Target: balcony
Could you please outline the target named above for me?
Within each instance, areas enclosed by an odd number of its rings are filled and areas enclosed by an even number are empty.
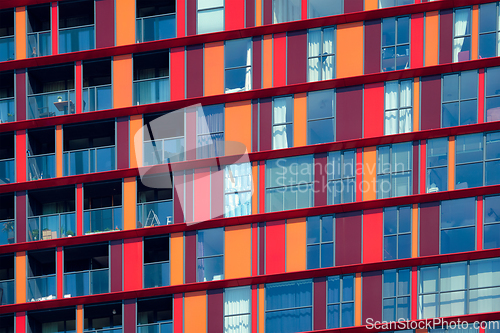
[[[159,52],[134,55],[134,81],[133,85],[134,95],[133,104],[138,105],[165,102],[170,100],[169,69],[169,51],[161,51]]]
[[[28,149],[27,153],[28,167],[28,179],[29,181],[53,178],[56,177],[55,156],[55,132],[53,127],[33,130],[28,130]]]
[[[65,288],[64,297],[72,297],[90,295],[105,293],[109,292],[109,269],[104,269],[102,270],[87,271],[83,272],[69,273],[64,275],[64,284]]]
[[[45,179],[54,178],[56,177],[55,166],[55,154],[46,154],[48,155],[43,155],[28,157],[28,179],[29,181]]]
[[[136,33],[137,43],[172,38],[176,37],[176,8],[174,0],[136,0],[136,11],[137,15],[136,24]]]
[[[28,34],[27,38],[28,48],[28,57],[35,57],[46,56],[51,54],[51,34],[49,30],[45,32],[41,32],[33,33]]]
[[[157,237],[148,237],[144,238],[144,288],[151,288],[171,285],[170,284],[170,274],[169,251],[169,236],[159,236]]]
[[[72,151],[64,153],[64,175],[67,176],[107,171],[115,169],[115,147],[112,146],[88,149]]]
[[[32,333],[62,333],[77,332],[76,327],[76,310],[74,305],[73,307],[59,308],[52,309],[31,311],[27,312],[27,323],[28,329],[25,331]]]
[[[140,80],[134,82],[134,104],[139,105],[156,103],[165,102],[170,100],[170,93],[169,78],[158,78],[154,79]]]
[[[83,88],[83,92],[84,112],[111,109],[112,107],[112,85],[104,85],[95,87]]]
[[[59,3],[59,52],[62,53],[74,52],[87,50],[95,48],[94,6],[94,0],[87,0],[83,1],[70,1]]]
[[[14,254],[0,256],[0,305],[4,305],[11,304],[15,303],[15,291],[14,270],[15,272],[14,263]]]
[[[87,210],[84,211],[84,233],[89,234],[105,232],[119,230],[123,230],[123,224],[122,207],[115,207],[113,208],[107,208]]]
[[[37,94],[28,96],[29,119],[34,119],[73,114],[76,112],[74,100],[76,100],[75,90],[69,90],[65,91],[60,91],[49,93]]]
[[[123,230],[122,197],[122,180],[100,183],[84,184],[84,222],[83,229],[84,234],[89,234],[96,233],[119,230]]]
[[[90,25],[88,26],[80,27],[76,28],[60,29],[59,32],[60,41],[59,44],[59,50],[61,54],[64,53],[74,52],[87,50],[95,48],[94,35],[94,25]]]
[[[173,332],[173,325],[172,296],[163,296],[147,299],[137,299],[137,314],[138,322],[137,333],[148,333],[152,332],[157,333],[169,333]]]
[[[14,31],[14,13],[13,9],[9,9],[0,11],[0,61],[6,61],[15,59],[15,54]]]
[[[112,99],[111,58],[104,58],[106,59],[88,60],[83,62],[83,112],[103,110],[112,108]]]
[[[65,214],[59,214],[40,216],[28,218],[28,229],[29,241],[45,240],[75,236],[76,226],[76,217],[75,213],[67,213]]]
[[[27,301],[30,302],[54,299],[56,298],[56,252],[54,247],[53,249],[34,251],[28,252],[28,266],[27,297]]]
[[[8,133],[0,133],[0,184],[12,183],[15,182],[15,171],[14,138],[14,132]]]
[[[84,332],[101,333],[122,333],[122,302],[100,304],[84,305]]]
[[[51,55],[51,47],[50,4],[42,4],[44,5],[27,6],[27,13],[27,54],[28,58]]]
[[[15,99],[15,94],[14,71],[7,71],[5,72],[0,72],[0,123],[4,123],[11,122],[16,120]]]

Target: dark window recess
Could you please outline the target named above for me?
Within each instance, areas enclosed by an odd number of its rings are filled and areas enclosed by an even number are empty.
[[[122,205],[122,180],[117,181],[100,183],[85,184],[84,189],[84,210],[92,209],[109,207]]]
[[[14,13],[13,9],[6,9],[8,10],[4,10],[0,11],[0,37],[13,36],[14,34]]]
[[[170,174],[147,175],[142,179],[138,177],[137,180],[137,195],[138,203],[143,203],[155,201],[171,200],[173,196],[172,187],[172,174],[168,173]],[[156,184],[158,188],[149,187]]]
[[[89,87],[94,86],[107,85],[112,83],[111,78],[111,61],[110,57],[105,59],[93,60],[83,61],[83,87]]]
[[[38,216],[42,215],[63,213],[75,211],[75,190],[74,186],[67,186],[69,187],[50,188],[39,190],[32,190],[28,192],[28,216]]]
[[[174,13],[176,12],[175,0],[136,0],[136,12],[138,18],[143,17],[159,15]]]
[[[47,331],[47,326],[55,330],[52,332],[67,332],[76,331],[76,311],[74,307],[72,308],[65,308],[59,309],[47,310],[28,312],[28,324],[30,333],[43,333]]]
[[[105,121],[107,122],[89,123],[64,126],[64,151],[69,151],[81,149],[85,149],[115,145],[115,121]]]
[[[162,51],[160,52],[151,53],[143,54],[138,54],[134,55],[133,63],[134,69],[134,80],[139,80],[155,78],[169,76],[169,51]]]
[[[28,17],[27,28],[29,33],[45,31],[49,31],[51,29],[50,22],[50,5],[49,3],[41,5],[33,6],[29,6],[27,9]]]
[[[144,239],[144,263],[149,263],[167,261],[169,260],[169,236],[163,236],[159,237],[150,237]]]
[[[14,133],[10,132],[12,133],[0,133],[0,160],[6,159],[10,159],[14,158]]]
[[[55,249],[55,248],[52,249],[28,252],[28,277],[43,276],[56,274]]]
[[[162,297],[147,299],[137,299],[137,310],[138,324],[140,325],[158,323],[167,321],[171,321],[173,318],[172,305],[173,301],[171,296],[165,296],[167,297]]]
[[[9,280],[13,280],[14,278],[14,255],[12,254],[8,254],[10,255],[6,255],[0,256],[0,281]],[[0,303],[1,305],[1,301],[0,299]],[[0,332],[2,332],[1,329]]]
[[[81,246],[68,247],[64,248],[64,273],[91,270],[101,269],[109,267],[109,255],[108,246],[107,242],[102,244],[96,244]]]
[[[100,304],[92,305],[88,305],[84,306],[84,330],[90,330],[108,328],[116,328],[122,325],[122,302],[117,302],[115,303]]]
[[[55,131],[53,127],[48,128],[31,130],[28,131],[28,147],[27,156],[33,156],[45,154],[51,154],[55,153]]]
[[[74,89],[74,64],[69,64],[33,69],[28,69],[28,80],[29,78],[28,91],[28,95],[56,91],[69,90]]]
[[[0,316],[0,332],[5,333],[14,333],[14,315],[12,314],[8,314],[10,315],[4,315]]]
[[[59,3],[59,28],[61,29],[80,26],[94,24],[94,0],[87,0],[83,1],[67,1]]]
[[[8,98],[12,98],[15,96],[14,93],[14,72],[12,71],[7,71],[5,72],[0,72],[0,99]]]
[[[14,206],[15,208],[14,199],[14,193],[9,193],[5,194],[1,194],[0,197],[0,221],[5,220],[13,220],[15,217],[15,213]],[[13,224],[12,227],[14,227]],[[2,267],[1,264],[0,267]]]

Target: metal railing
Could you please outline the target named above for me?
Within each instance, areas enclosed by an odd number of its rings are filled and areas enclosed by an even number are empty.
[[[28,98],[28,115],[29,119],[35,119],[56,116],[71,114],[76,112],[75,105],[75,90],[65,90],[53,92],[29,95]]]
[[[184,159],[185,143],[184,137],[180,137],[176,138],[172,138],[150,141],[144,141],[144,166],[147,166],[161,164],[172,162],[183,161]]]
[[[157,40],[167,39],[176,37],[176,13],[169,13],[171,14],[166,14],[143,17],[136,19],[136,29],[137,43],[152,41]]]
[[[87,329],[83,332],[92,333],[122,333],[122,328],[112,328],[110,329],[96,329],[98,330],[91,329]]]
[[[0,100],[0,123],[4,123],[16,121],[15,101],[14,97],[9,98],[1,99]]]
[[[4,61],[13,60],[15,59],[15,53],[14,36],[8,36],[4,37],[0,37],[0,61]]]
[[[149,202],[137,204],[137,228],[173,224],[173,204],[172,200],[165,200],[163,201]]]
[[[39,155],[28,157],[28,180],[30,181],[44,179],[55,178],[56,176],[55,158],[55,154],[46,154],[42,155]]]
[[[91,87],[83,88],[83,112],[87,112],[94,111],[110,109],[112,108],[112,85],[104,85],[100,86],[95,86]]]
[[[75,236],[76,234],[76,216],[74,212],[68,213],[54,214],[37,216],[28,218],[28,241],[33,241],[44,240]]]
[[[84,213],[84,234],[89,234],[96,233],[119,230],[123,230],[123,223],[122,206],[117,206],[119,207],[104,208],[85,210]]]
[[[51,55],[51,34],[50,29],[49,31],[37,32],[32,33],[28,33],[27,38],[27,54],[28,58],[38,57],[43,56]]]
[[[3,160],[0,160],[0,184],[12,183],[15,182],[15,159],[7,159]]]
[[[166,262],[162,262],[150,263],[144,264],[144,288],[152,288],[157,287],[166,286],[170,285],[170,264],[167,260]]]
[[[64,298],[97,294],[108,293],[109,291],[109,267],[104,269],[89,270],[85,271],[64,273]]]
[[[137,329],[137,333],[172,333],[173,331],[173,323],[171,322],[167,322],[163,323],[159,323],[149,324],[138,325]]]
[[[116,169],[115,158],[115,146],[105,146],[107,147],[102,147],[78,150],[64,152],[63,157],[63,164],[64,176],[84,174],[107,171],[114,170]]]
[[[95,48],[94,25],[90,25],[75,27],[59,29],[59,53],[65,53],[81,51],[87,50]]]
[[[134,104],[137,105],[165,102],[170,100],[170,94],[169,77],[163,77],[161,78],[154,78],[150,79],[138,80],[134,81]]]
[[[27,296],[28,302],[40,301],[44,300],[57,299],[56,290],[56,275],[56,274],[39,277],[32,277],[28,278],[28,291]]]

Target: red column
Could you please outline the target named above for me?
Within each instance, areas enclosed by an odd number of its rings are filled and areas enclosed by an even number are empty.
[[[82,96],[83,85],[82,74],[82,61],[76,61],[75,66],[75,82],[76,102],[75,100],[76,106],[76,113],[82,113],[82,107],[83,103]]]
[[[475,250],[482,250],[483,248],[483,196],[478,196],[477,201],[477,249]]]
[[[52,2],[51,5],[51,27],[52,33],[51,31],[52,51],[52,55],[54,55],[58,54],[58,3],[56,2]]]
[[[426,193],[426,140],[421,140],[420,145],[420,156],[421,160],[420,165],[420,193]]]
[[[484,68],[480,69],[479,68],[479,73],[478,80],[479,78],[478,95],[478,123],[483,123],[484,121],[484,109],[485,89],[485,72]]]
[[[26,175],[27,171],[26,167],[27,161],[27,155],[26,150],[27,152],[26,139],[26,130],[20,130],[16,131],[15,140],[15,144],[16,150],[15,154],[16,160],[16,179],[17,183],[26,181]]]
[[[83,184],[76,184],[76,211],[77,231],[77,236],[83,235]]]
[[[63,248],[61,247],[57,247],[56,252],[57,250],[56,261],[56,269],[57,289],[57,297],[58,299],[63,298]]]
[[[417,314],[418,298],[418,271],[417,267],[412,267],[411,276],[411,295],[410,300],[411,298],[411,320],[417,320],[418,312]]]

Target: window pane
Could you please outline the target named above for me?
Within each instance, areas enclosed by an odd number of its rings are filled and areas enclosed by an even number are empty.
[[[338,276],[333,276],[328,278],[328,300],[327,300],[330,305],[332,303],[336,303],[340,302],[340,277]]]
[[[457,74],[453,74],[451,75],[447,75],[443,76],[443,83],[442,87],[443,91],[442,94],[443,102],[450,101],[454,101],[459,99],[459,75]]]
[[[441,167],[443,168],[429,169],[427,172],[427,193],[442,191],[446,191],[448,188],[447,181],[447,177],[448,173],[446,167]]]
[[[342,5],[342,0],[308,0],[308,18],[313,18],[341,14],[343,10]]]
[[[486,136],[486,159],[496,159],[500,158],[500,132],[496,132],[494,133],[488,133]]]
[[[224,0],[198,0],[198,10],[205,9],[213,8],[216,7],[220,7],[224,6]]]
[[[457,102],[453,103],[447,103],[442,105],[442,127],[446,127],[457,126],[459,125],[459,104],[460,103]]]
[[[402,46],[397,46],[396,49],[396,70],[399,70],[409,68],[409,45],[404,45]]]
[[[377,178],[377,197],[378,199],[385,198],[389,198],[391,194],[391,189],[390,176],[388,175],[378,175]]]
[[[348,303],[346,304],[342,304],[342,327],[345,327],[354,326],[354,304],[352,303]]]
[[[500,97],[491,97],[486,99],[486,121],[488,122],[500,120]]]
[[[265,332],[277,332],[290,333],[306,331],[310,331],[312,328],[312,308],[304,308],[302,309],[298,309],[282,311],[270,312],[266,312],[266,321]]]
[[[323,31],[323,50],[322,55],[329,54],[333,54],[335,50],[334,37],[334,29],[335,28],[332,27],[328,28],[324,28]]]
[[[398,295],[409,295],[410,293],[410,270],[408,269],[403,269],[398,271]]]
[[[476,313],[500,311],[500,288],[496,288],[492,288],[475,290],[470,290],[470,314]]]
[[[379,8],[384,8],[396,6],[396,0],[379,0]]]
[[[460,125],[474,124],[477,123],[477,116],[478,118],[477,111],[477,100],[468,100],[470,101],[466,101],[460,102]]]
[[[224,8],[217,8],[219,9],[214,9],[202,11],[203,12],[198,12],[198,33],[200,34],[220,31],[224,30],[223,24],[224,22]]]
[[[354,178],[350,178],[342,181],[342,199],[343,203],[355,202],[355,191],[356,185],[355,180]]]
[[[397,236],[388,236],[384,237],[384,260],[392,260],[397,259]]]
[[[279,23],[297,20],[300,20],[301,16],[301,4],[300,0],[273,0],[273,23]]]
[[[470,24],[471,21],[470,16],[470,8],[466,8],[462,9],[457,9],[455,12],[455,23],[454,36],[462,36],[471,33],[471,29]]]
[[[456,183],[455,189],[460,189],[476,187],[483,185],[483,167],[482,163],[472,163],[474,164],[469,164],[456,166]]]
[[[224,132],[224,107],[223,103],[218,105],[206,106],[202,108],[198,109],[197,116],[197,135],[206,134],[220,132]]]
[[[323,118],[333,117],[333,107],[334,103],[333,98],[333,90],[322,90],[324,91],[311,92],[308,94],[307,101],[308,106],[307,115],[307,119],[310,120],[314,119]]]
[[[250,333],[250,315],[240,315],[242,316],[237,316],[225,317],[224,320],[225,329],[224,333]],[[155,333],[157,332],[153,332],[149,331],[146,333]],[[166,331],[166,333],[170,333],[173,331]],[[163,328],[163,326],[161,332],[162,333],[164,333]]]
[[[498,196],[489,196],[484,198],[484,221],[485,223],[489,223],[500,222],[500,196],[496,195]]]
[[[396,284],[397,274],[396,270],[385,270],[383,276],[383,297],[391,297],[396,296]]]
[[[225,70],[225,92],[227,93],[245,91],[251,89],[251,67],[243,67],[245,68],[229,69]]]
[[[483,161],[483,133],[467,135],[457,136],[456,145],[456,162],[461,163],[479,161]]]
[[[406,232],[410,232],[411,230],[411,208],[409,207],[400,207],[399,210],[399,232],[401,233]]]
[[[355,177],[355,152],[352,150],[348,151],[343,152],[343,160],[342,173],[343,177]]]
[[[333,117],[329,119],[317,120],[308,122],[308,127],[307,140],[309,145],[316,144],[325,143],[334,141],[334,122]]]
[[[216,228],[212,229],[198,230],[198,257],[210,256],[215,255],[219,255],[224,253],[224,232],[223,228]]]
[[[297,164],[297,169],[296,173],[297,181],[298,184],[303,184],[312,182],[313,178],[313,155],[308,155],[304,156],[299,156],[295,158],[294,158],[293,162]]]
[[[342,285],[343,285],[342,289],[343,291],[342,296],[342,300],[343,302],[350,301],[354,301],[354,276],[350,275],[347,275],[342,278]]]
[[[462,38],[456,38],[454,39],[453,50],[453,62],[457,62],[470,60],[471,44],[471,37],[464,37]]]
[[[333,217],[331,216],[324,216],[322,219],[322,241],[325,242],[333,241]]]
[[[394,61],[395,55],[395,47],[387,47],[382,49],[382,67],[383,71],[391,71],[395,70],[395,59]]]
[[[492,258],[494,259],[476,260],[470,262],[470,288],[480,288],[491,287],[500,285],[500,258]]]
[[[410,183],[411,181],[411,174],[408,172],[404,172],[406,173],[401,173],[393,175],[392,180],[392,186],[393,196],[403,196],[410,195],[411,187]]]
[[[475,227],[467,227],[465,228],[449,229],[441,231],[441,254],[471,251],[475,249]]]
[[[307,246],[307,269],[313,269],[320,268],[320,245],[311,245]]]
[[[485,225],[484,228],[484,249],[500,248],[500,224],[493,224],[489,225]]]
[[[308,217],[307,220],[307,244],[318,243],[320,242],[320,218],[319,216],[316,216],[312,217]]]
[[[448,138],[440,138],[438,139],[432,139],[427,141],[427,167],[443,166],[447,166],[448,141]]]
[[[329,204],[337,204],[342,203],[342,196],[341,198],[342,192],[342,181],[332,181],[328,183],[328,194]]]
[[[326,80],[333,79],[334,77],[334,63],[335,59],[334,56],[328,56],[326,57],[322,57],[322,80]]]
[[[320,58],[312,58],[308,60],[308,82],[313,82],[318,81],[321,79]]]
[[[251,39],[239,39],[233,40],[226,41],[225,50],[225,68],[247,66],[251,66]]]
[[[279,98],[275,98],[273,102],[273,124],[280,124],[289,123],[293,122],[293,97],[281,97]]]
[[[308,57],[316,57],[322,55],[321,48],[322,33],[321,35],[322,28],[316,28],[318,29],[309,29],[308,34]]]
[[[312,280],[301,280],[297,281],[281,282],[278,283],[266,284],[266,311],[275,310],[287,308],[308,306],[312,306]]]
[[[475,197],[468,198],[451,200],[441,201],[441,228],[447,228],[463,226],[475,226],[476,206]]]
[[[278,126],[273,126],[273,149],[280,149],[289,148],[293,146],[293,125],[276,125]]]
[[[438,269],[437,265],[432,267],[424,267],[420,268],[420,276],[419,293],[430,293],[438,291]]]
[[[496,67],[492,68],[487,68],[486,77],[486,96],[489,96],[496,95],[500,94],[500,67]]]
[[[395,18],[386,18],[382,20],[382,46],[391,46],[396,44],[395,41],[396,36],[395,32],[396,28],[396,23]]]
[[[440,305],[440,316],[444,317],[445,316],[461,315],[465,314],[465,291],[459,291],[461,292],[443,293],[441,294]]]
[[[410,143],[394,144],[392,147],[393,160],[392,167],[392,171],[400,172],[401,171],[406,171],[411,169],[411,141]]]
[[[337,305],[329,305],[328,307],[328,311],[327,318],[328,328],[339,328],[340,326],[340,313],[339,308],[340,310],[340,305],[336,304]]]
[[[499,173],[500,167],[500,160],[495,160],[497,161],[486,162],[485,171],[486,175],[485,176],[486,178],[485,185],[493,185],[500,184],[500,171]]]
[[[388,173],[391,171],[390,156],[390,147],[386,146],[385,146],[378,148],[377,172],[378,173]]]
[[[397,109],[392,111],[387,111],[383,114],[385,115],[384,120],[384,134],[387,135],[397,134],[399,129],[398,118],[398,113]]]
[[[198,259],[198,281],[202,282],[203,281],[210,281],[219,280],[223,279],[223,267],[224,259],[222,255],[218,257],[213,257],[202,259]]]
[[[409,17],[401,17],[397,19],[397,42],[398,44],[402,44],[409,43]]]
[[[397,214],[398,212],[397,207],[389,207],[384,209],[384,235],[392,235],[397,233]]]
[[[461,73],[460,84],[460,99],[464,99],[477,98],[478,82],[478,72],[474,70],[475,71],[465,71]]]
[[[497,43],[496,38],[496,34],[494,31],[493,33],[483,34],[484,35],[479,35],[479,56],[480,58],[484,58],[495,57],[496,55],[496,45]]]
[[[424,295],[419,297],[419,318],[423,319],[428,318],[434,318],[438,316],[438,295],[434,294],[430,294],[432,295]]]
[[[334,259],[333,261],[334,249],[334,244],[332,243],[328,243],[326,244],[322,244],[321,247],[321,267],[333,267]]]
[[[400,318],[409,319],[410,317],[410,297],[401,297],[403,298],[398,298],[397,303],[397,319],[402,319]]]
[[[480,5],[480,9],[479,32],[481,33],[495,31],[496,31],[496,18],[497,8],[496,3],[491,3],[489,4],[484,4]]]
[[[384,299],[383,302],[383,320],[386,321],[395,321],[396,319],[396,306],[395,302],[396,300],[395,298],[391,298],[389,299]]]
[[[411,256],[411,234],[406,234],[404,235],[399,235],[398,238],[398,259],[410,258]]]

